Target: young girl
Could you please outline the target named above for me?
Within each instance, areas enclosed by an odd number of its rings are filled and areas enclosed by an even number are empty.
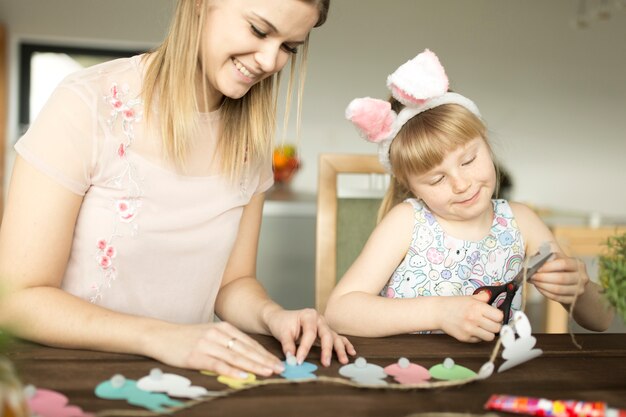
[[[386,80],[393,96],[390,102],[368,98],[355,99],[345,113],[366,139],[379,144],[379,159],[393,177],[381,207],[380,221],[360,254],[331,294],[325,314],[331,325],[341,333],[363,336],[382,336],[413,332],[442,331],[462,341],[492,340],[499,331],[503,317],[502,311],[489,304],[487,293],[472,294],[479,286],[502,284],[514,277],[523,265],[526,254],[535,254],[542,242],[550,242],[555,253],[560,251],[550,231],[531,209],[521,204],[491,199],[496,187],[497,177],[485,127],[476,105],[466,97],[448,91],[448,79],[437,57],[428,49],[400,67]],[[558,253],[554,260],[546,263],[532,278],[532,282],[542,294],[569,307],[576,297],[574,316],[577,322],[588,329],[605,330],[612,319],[612,312],[606,307],[598,286],[590,281],[582,262]],[[518,292],[513,308],[520,309],[521,299]]]
[[[271,334],[282,343],[283,351],[303,360],[316,339],[320,339],[323,365],[329,365],[333,348],[343,364],[354,350],[346,339],[335,334],[315,310],[286,311],[270,300],[255,277],[257,246],[265,191],[272,185],[271,153],[274,131],[277,73],[291,60],[301,48],[305,52],[311,29],[324,23],[330,0],[179,0],[169,34],[162,45],[151,53],[98,65],[69,76],[56,90],[35,122],[16,146],[17,156],[0,235],[0,276],[5,294],[0,311],[0,326],[10,326],[18,336],[52,346],[142,354],[174,366],[208,370],[238,378],[248,371],[266,376],[282,370],[280,360],[243,332]],[[224,321],[214,323],[214,312]]]

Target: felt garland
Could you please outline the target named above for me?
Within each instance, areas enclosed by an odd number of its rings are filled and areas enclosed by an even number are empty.
[[[174,414],[180,411],[242,391],[262,386],[310,383],[314,382],[335,384],[367,389],[377,389],[403,391],[444,388],[461,386],[490,377],[493,372],[494,364],[503,343],[502,331],[495,344],[488,361],[484,363],[478,373],[468,378],[451,380],[442,380],[430,382],[410,383],[387,383],[383,385],[371,383],[364,383],[342,377],[318,376],[311,378],[294,380],[281,378],[272,378],[261,380],[235,388],[229,388],[219,391],[207,391],[207,396],[185,401],[178,401],[179,405],[169,408],[165,412],[145,410],[114,409],[101,411],[93,414],[98,417],[106,417],[125,416],[130,417],[157,416]],[[527,262],[525,263],[522,283],[524,295],[522,300],[521,311],[524,311],[526,304]],[[517,319],[513,317],[511,323],[514,328]],[[573,308],[573,302],[570,308],[570,315]],[[522,312],[520,316],[527,321]]]

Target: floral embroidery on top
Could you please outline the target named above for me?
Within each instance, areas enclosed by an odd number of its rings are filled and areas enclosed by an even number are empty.
[[[126,84],[120,90],[117,84],[113,84],[108,95],[103,98],[111,107],[108,125],[111,130],[115,129],[116,123],[120,118],[123,135],[123,139],[117,148],[117,157],[123,162],[123,168],[120,174],[109,180],[108,184],[124,192],[124,197],[112,201],[112,206],[115,218],[113,229],[110,238],[99,238],[96,243],[97,250],[95,260],[102,274],[102,279],[92,285],[93,295],[89,298],[93,304],[102,298],[102,292],[104,288],[110,288],[112,282],[117,278],[117,270],[114,263],[117,251],[113,243],[114,239],[125,235],[136,236],[139,226],[134,222],[141,206],[141,190],[137,173],[133,164],[128,160],[127,151],[134,141],[134,123],[142,120],[143,108],[141,99],[137,98],[126,99],[130,91]]]

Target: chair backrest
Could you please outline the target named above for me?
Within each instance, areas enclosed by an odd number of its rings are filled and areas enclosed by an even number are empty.
[[[585,259],[594,258],[602,254],[606,248],[606,244],[609,237],[626,232],[626,226],[607,226],[595,228],[580,226],[555,226],[551,228],[559,245],[568,256]],[[559,303],[549,300],[546,305],[545,324],[545,329],[546,333],[566,333],[568,330],[568,314]]]
[[[339,174],[386,174],[376,155],[326,154],[321,154],[319,158],[319,174],[317,204],[315,297],[317,311],[324,312],[328,298],[338,279],[344,273],[360,251],[376,222],[376,213],[381,200],[377,198],[360,198],[339,200],[337,183]]]

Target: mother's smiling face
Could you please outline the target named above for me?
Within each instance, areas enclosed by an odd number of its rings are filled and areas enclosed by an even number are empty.
[[[237,99],[245,95],[253,85],[281,70],[290,58],[306,40],[311,30],[318,22],[319,14],[316,5],[300,0],[209,0],[200,43],[200,52],[208,88],[209,102],[218,103],[222,96]]]

